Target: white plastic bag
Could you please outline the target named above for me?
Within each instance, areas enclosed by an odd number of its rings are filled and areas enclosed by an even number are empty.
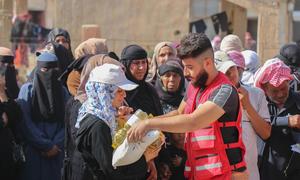
[[[154,131],[150,131],[143,137],[142,141],[134,143],[129,143],[127,139],[127,137],[124,141],[114,152],[113,154],[112,165],[114,167],[128,165],[133,163],[139,160],[144,153],[147,147],[153,143],[153,142],[159,138],[160,134],[160,132],[156,130],[152,130]]]

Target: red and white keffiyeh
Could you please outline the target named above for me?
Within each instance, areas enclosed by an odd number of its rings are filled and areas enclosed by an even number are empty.
[[[276,58],[268,60],[267,60],[261,68],[255,73],[254,80],[254,86],[261,88],[262,84],[269,83],[273,86],[275,87],[279,87],[284,81],[293,79],[293,76],[291,75],[291,71],[289,67],[283,63],[280,59]]]

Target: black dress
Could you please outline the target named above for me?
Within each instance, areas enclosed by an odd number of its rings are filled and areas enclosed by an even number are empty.
[[[81,107],[82,103],[78,100],[74,99],[74,97],[70,97],[66,104],[65,119],[65,139],[64,146],[65,152],[63,164],[62,177],[63,180],[69,180],[72,172],[71,167],[71,161],[75,148],[75,144],[76,134],[78,129],[75,126],[77,119],[79,108]]]
[[[130,165],[122,166],[115,169],[112,166],[112,157],[113,153],[111,132],[109,126],[103,121],[94,115],[88,114],[83,120],[80,128],[77,133],[76,140],[76,148],[73,155],[72,162],[72,178],[70,179],[77,180],[91,179],[112,180],[142,180],[146,179],[147,173],[147,166],[145,158],[143,156],[136,162]]]
[[[12,153],[13,149],[13,145],[12,143],[14,139],[17,143],[20,143],[21,139],[19,132],[19,128],[21,117],[21,112],[19,107],[15,101],[13,100],[9,100],[8,102],[0,103],[0,110],[1,114],[0,119],[0,179],[7,179],[12,180],[17,179],[19,167],[14,163]],[[2,115],[3,112],[5,112],[8,118],[8,122],[6,126],[4,126]]]

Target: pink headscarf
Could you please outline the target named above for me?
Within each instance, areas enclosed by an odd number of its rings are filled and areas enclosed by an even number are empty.
[[[259,69],[258,70],[255,74],[254,86],[255,86],[262,89],[262,85],[268,83],[275,87],[279,87],[284,81],[293,79],[293,76],[291,75],[291,71],[289,67],[284,64],[280,59],[276,58],[268,60],[267,60],[263,66]]]
[[[241,52],[234,50],[229,51],[227,53],[228,55],[237,66],[242,68],[245,69],[245,61],[244,57]]]

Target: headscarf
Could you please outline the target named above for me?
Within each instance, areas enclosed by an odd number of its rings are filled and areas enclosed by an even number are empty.
[[[77,90],[80,84],[80,79],[81,73],[78,71],[76,71],[74,70],[70,72],[67,79],[67,87],[69,92],[72,96],[76,96]]]
[[[58,61],[57,57],[53,54],[46,52],[44,52],[38,56],[37,61],[37,68],[34,74],[33,86],[32,99],[32,111],[33,121],[38,122],[63,122],[64,118],[64,105],[63,88],[61,83],[57,80],[59,71],[55,68],[58,68]],[[40,68],[45,68],[49,69],[45,72],[42,72]]]
[[[298,45],[294,44],[287,44],[282,47],[281,47],[279,55],[277,55],[278,58],[283,61],[286,65],[290,66],[294,66],[295,67],[300,68],[300,47]]]
[[[230,35],[225,36],[221,42],[220,49],[222,51],[229,52],[227,51],[235,50],[241,52],[243,49],[242,43],[240,39],[237,35],[230,34]]]
[[[66,71],[65,70],[61,77],[66,77],[67,79],[67,86],[70,93],[74,96],[76,95],[78,87],[79,87],[80,83],[80,75],[83,68],[85,64],[86,64],[90,57],[97,54],[107,54],[108,49],[107,51],[106,41],[105,39],[101,39],[91,38],[81,43],[75,50],[75,56],[76,60],[71,63],[68,67]]]
[[[107,54],[108,52],[108,48],[106,43],[106,39],[92,38],[91,38],[87,40],[78,45],[78,46],[75,50],[75,59],[77,59],[85,55],[90,54],[94,54],[92,55],[99,54]]]
[[[252,86],[254,82],[254,76],[255,72],[259,69],[260,65],[260,61],[258,56],[256,52],[251,50],[246,50],[241,52],[244,57],[245,61],[245,71],[243,73],[242,80],[241,80],[243,84],[249,85]]]
[[[14,65],[14,57],[12,51],[9,49],[4,47],[0,47],[0,61],[2,64],[0,67],[0,71],[1,75],[5,76],[5,82],[6,90],[5,90],[8,97],[8,98],[13,99],[17,98],[19,92],[19,88],[17,84],[16,75],[16,71]]]
[[[243,68],[241,69],[245,69],[245,60],[241,52],[234,50],[229,51],[227,53],[228,55],[237,66],[238,67]]]
[[[220,49],[221,40],[222,40],[220,36],[218,35],[216,35],[211,42],[214,52],[215,51],[221,50]]]
[[[147,78],[147,82],[153,82],[151,81],[155,80],[158,67],[157,60],[161,49],[166,46],[170,48],[172,51],[174,55],[175,58],[177,55],[177,51],[175,47],[173,47],[173,43],[172,42],[164,41],[166,42],[161,42],[156,45],[154,49],[154,53],[152,58],[151,65],[149,69],[148,77]]]
[[[108,55],[102,54],[97,54],[99,55],[92,56],[86,64],[83,69],[81,73],[80,80],[80,85],[79,85],[77,90],[77,94],[75,98],[76,99],[83,103],[86,99],[86,94],[85,87],[88,80],[91,72],[95,67],[100,66],[107,63],[110,64],[114,64],[119,66],[124,67],[121,63],[114,59],[109,57]]]
[[[125,76],[126,74],[127,79],[134,82],[139,85],[137,88],[131,91],[127,91],[127,93],[126,100],[130,107],[131,107],[135,110],[140,109],[146,112],[156,116],[157,115],[161,115],[162,111],[158,96],[154,89],[150,84],[145,81],[148,73],[148,60],[147,63],[147,68],[146,73],[143,79],[142,80],[138,80],[131,74],[130,70],[130,66],[133,60],[146,59],[147,57],[147,52],[141,47],[137,45],[130,45],[125,47],[122,51],[121,56],[121,60],[120,60],[125,67],[126,69]]]
[[[88,113],[96,116],[102,120],[110,127],[112,136],[113,136],[116,130],[116,122],[115,118],[116,114],[116,110],[112,105],[112,101],[115,96],[116,91],[118,87],[114,85],[97,82],[92,81],[88,81],[85,88],[87,97],[87,100],[84,102],[79,110],[77,121],[75,127],[78,128],[80,127],[80,123]]]
[[[67,41],[69,45],[69,49],[68,50],[72,57],[72,59],[74,59],[73,57],[71,45],[71,41],[70,36],[67,30],[66,30],[59,28],[55,28],[53,29],[49,32],[47,41],[48,43],[51,42],[55,42],[56,37],[61,36],[65,37],[65,38]]]
[[[283,63],[280,59],[276,58],[268,60],[267,60],[263,66],[256,72],[255,77],[254,85],[257,87],[262,89],[262,85],[268,83],[275,87],[279,87],[284,81],[293,79],[293,76],[291,75],[291,71],[289,67]]]
[[[169,104],[176,107],[179,107],[183,97],[183,94],[185,86],[185,81],[183,73],[183,69],[179,62],[180,60],[176,58],[175,58],[171,60],[167,60],[165,64],[161,65],[158,70],[159,78],[157,78],[155,84],[155,88],[161,101],[166,102],[164,103]],[[170,71],[179,74],[181,78],[179,86],[177,91],[175,92],[168,92],[166,88],[164,86],[162,82],[161,78],[165,73],[170,72]]]
[[[58,61],[58,65],[60,70],[59,75],[59,80],[64,84],[66,81],[66,77],[61,76],[62,74],[68,67],[72,62],[73,61],[73,57],[69,50],[67,49],[62,45],[55,42],[50,42],[45,45],[45,47],[40,51],[36,52],[37,57],[38,56],[44,52],[47,52],[53,54],[57,57]],[[32,81],[33,79],[34,74],[36,70],[36,67],[35,67],[29,76],[29,81]]]
[[[60,70],[61,70],[61,72],[60,74],[66,70],[68,66],[72,63],[73,59],[73,57],[71,53],[70,55],[70,51],[63,46],[63,45],[53,42],[51,43],[54,49],[54,54],[57,56]]]

